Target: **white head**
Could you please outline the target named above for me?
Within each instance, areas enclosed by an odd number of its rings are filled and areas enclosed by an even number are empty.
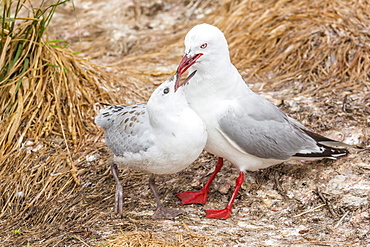
[[[169,111],[172,109],[175,111],[182,107],[188,107],[187,100],[186,102],[185,94],[182,87],[176,87],[175,84],[179,77],[178,72],[172,76],[172,77],[161,84],[152,94],[148,101],[147,105],[148,111],[150,111],[155,108],[159,113],[158,109],[163,109],[163,111]],[[192,72],[184,81],[183,86],[195,75],[196,71]]]
[[[178,67],[177,72],[180,75],[176,82],[177,86],[181,85],[179,82],[180,76],[190,68],[190,71],[198,70],[200,72],[213,66],[219,64],[229,63],[230,61],[228,46],[226,39],[223,33],[216,27],[205,23],[194,26],[187,34],[185,38],[185,54],[183,58]]]

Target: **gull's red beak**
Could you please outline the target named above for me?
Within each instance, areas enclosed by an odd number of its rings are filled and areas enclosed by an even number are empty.
[[[175,90],[176,90],[185,82],[181,83],[180,84],[180,79],[182,74],[186,72],[203,54],[201,53],[199,53],[189,57],[186,55],[183,57],[177,69],[177,79],[175,85]],[[188,81],[191,79],[187,78],[186,81]]]
[[[186,54],[181,61],[177,69],[177,72],[180,76],[188,70],[197,60],[198,59],[204,54],[201,53],[199,53],[187,58]]]

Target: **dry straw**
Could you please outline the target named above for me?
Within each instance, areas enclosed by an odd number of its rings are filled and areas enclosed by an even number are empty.
[[[0,86],[1,135],[0,140],[0,173],[1,183],[0,216],[10,212],[24,211],[43,201],[41,205],[56,196],[72,183],[79,184],[78,173],[74,159],[75,151],[84,145],[88,135],[96,134],[96,129],[92,118],[94,114],[92,106],[96,101],[116,101],[108,91],[112,88],[109,74],[103,69],[76,56],[60,45],[64,41],[44,41],[44,35],[56,8],[67,1],[58,1],[54,4],[48,6],[42,1],[38,7],[33,7],[31,1],[21,0],[14,2],[5,0],[2,5],[2,23],[0,65],[1,63]],[[56,178],[66,176],[60,181]],[[25,11],[27,16],[21,16]]]
[[[180,247],[207,246],[222,246],[223,242],[213,239],[213,237],[200,234],[194,232],[188,229],[184,223],[186,231],[179,231],[172,234],[171,239],[167,236],[161,236],[162,234],[155,233],[148,231],[144,232],[144,231],[123,232],[118,236],[114,239],[105,241],[102,243],[110,247],[128,246],[137,247],[153,247],[157,246]]]
[[[286,82],[290,83],[296,81],[301,82],[304,86],[300,91],[304,94],[314,89],[321,93],[341,92],[345,90],[361,90],[366,87],[369,91],[370,50],[369,33],[370,15],[368,9],[370,2],[366,0],[354,1],[325,1],[317,0],[307,1],[293,0],[266,1],[258,0],[243,0],[241,1],[226,1],[219,10],[208,16],[207,20],[221,28],[225,33],[228,39],[234,63],[253,81],[263,81],[271,87],[276,87]]]

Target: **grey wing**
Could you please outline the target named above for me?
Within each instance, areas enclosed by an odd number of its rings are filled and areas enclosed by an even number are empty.
[[[300,126],[293,122],[277,107],[265,99],[255,94],[252,94],[247,97],[239,100],[236,106],[230,107],[226,113],[219,120],[220,131],[232,145],[237,147],[243,151],[261,158],[272,159],[278,159],[285,160],[294,155],[300,152],[318,152],[319,148],[314,140],[303,131]]]
[[[107,145],[113,152],[116,156],[124,156],[125,152],[136,153],[147,150],[153,143],[151,139],[151,128],[148,115],[146,109],[146,105],[135,105],[131,106],[113,105],[109,105],[109,106],[101,110],[95,119],[95,123],[103,128],[105,132]]]

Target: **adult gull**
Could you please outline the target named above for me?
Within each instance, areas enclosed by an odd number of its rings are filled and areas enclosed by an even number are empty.
[[[185,37],[185,55],[178,66],[177,73],[181,75],[187,71],[191,73],[197,71],[196,75],[188,82],[184,89],[189,106],[198,114],[205,124],[208,132],[208,137],[205,150],[219,157],[215,170],[206,184],[200,191],[191,191],[177,194],[183,204],[194,203],[205,203],[207,199],[211,182],[223,165],[223,157],[238,167],[240,171],[233,194],[226,208],[221,210],[206,210],[206,218],[214,218],[225,219],[230,216],[233,203],[244,180],[244,171],[253,171],[275,165],[291,159],[308,160],[326,158],[335,159],[347,155],[348,150],[336,147],[347,145],[308,131],[302,124],[289,117],[273,104],[250,90],[230,60],[228,46],[225,36],[217,27],[207,24],[201,24],[192,28]],[[180,77],[176,82],[176,87],[181,86]]]

